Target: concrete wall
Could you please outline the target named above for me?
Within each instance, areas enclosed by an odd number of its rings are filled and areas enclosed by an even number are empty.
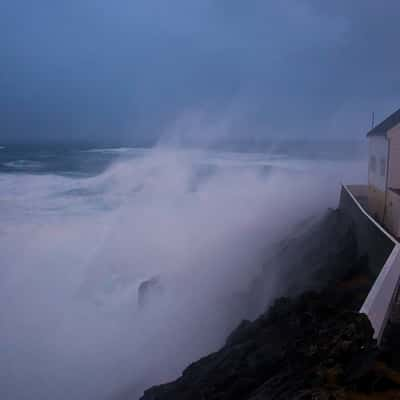
[[[388,176],[388,187],[391,188],[400,189],[400,124],[388,131],[388,136],[390,143],[389,165]]]
[[[364,184],[365,185],[347,185],[347,187],[350,191],[357,199],[360,203],[364,209],[368,210],[368,196],[369,188],[368,186]]]
[[[366,255],[368,258],[368,267],[372,276],[377,277],[381,270],[383,265],[393,249],[394,243],[384,232],[377,222],[375,222],[362,207],[360,203],[355,198],[350,189],[354,190],[355,195],[362,199],[362,193],[366,193],[367,185],[361,190],[360,185],[348,187],[343,186],[341,191],[339,208],[348,218],[352,220],[357,239],[357,244],[359,256]]]
[[[397,296],[400,279],[400,244],[368,214],[356,197],[358,190],[356,186],[354,189],[355,193],[353,194],[350,187],[343,186],[340,199],[340,209],[344,213],[353,221],[356,232],[358,249],[359,253],[368,255],[369,263],[368,268],[374,272],[377,277],[365,301],[360,310],[361,313],[365,313],[368,317],[374,329],[374,335],[378,342],[381,340],[388,320]]]
[[[367,207],[370,214],[377,220],[382,223],[384,219],[386,199],[386,192],[380,190],[373,186],[369,185],[368,188],[368,202],[367,200],[368,207]]]

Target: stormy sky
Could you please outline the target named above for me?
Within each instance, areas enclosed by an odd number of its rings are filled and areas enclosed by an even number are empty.
[[[218,124],[227,120],[228,130],[265,138],[362,138],[370,123],[370,113],[374,110],[378,120],[400,107],[400,54],[398,43],[400,36],[400,2],[396,0],[340,0],[332,1],[310,0],[195,0],[1,0],[0,5],[0,141],[95,141],[132,144],[154,142],[166,129],[192,117]]]

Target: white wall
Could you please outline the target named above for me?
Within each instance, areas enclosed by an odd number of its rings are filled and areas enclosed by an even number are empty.
[[[383,267],[381,272],[376,280],[359,312],[361,313],[365,313],[368,317],[374,330],[374,336],[379,342],[381,339],[391,312],[393,304],[396,300],[395,298],[398,288],[400,276],[400,245],[397,244]]]
[[[394,236],[400,237],[400,195],[392,190],[388,190],[387,204],[385,220],[387,227]]]
[[[400,189],[400,124],[388,131],[388,136],[390,140],[390,155],[389,160],[390,164],[389,173],[389,187],[391,188]]]
[[[369,159],[368,180],[369,184],[382,191],[386,191],[386,175],[388,152],[388,142],[385,136],[373,136],[369,138]]]

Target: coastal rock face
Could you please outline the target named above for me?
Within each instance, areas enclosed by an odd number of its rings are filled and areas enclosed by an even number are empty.
[[[336,305],[330,305],[327,297],[330,293],[318,293],[308,292],[293,300],[282,298],[277,300],[267,313],[253,322],[244,321],[228,338],[225,346],[219,351],[194,363],[185,370],[181,378],[174,382],[146,390],[142,400],[247,399],[334,398],[344,391],[373,389],[373,384],[369,377],[377,378],[374,368],[377,364],[378,351],[375,342],[372,338],[372,329],[366,316],[349,311],[344,311]],[[320,397],[313,397],[313,393]]]
[[[400,399],[400,376],[390,359],[391,350],[379,350],[373,337],[373,330],[366,316],[357,312],[370,288],[374,278],[368,268],[368,257],[358,253],[351,226],[338,211],[333,211],[313,233],[290,241],[282,251],[288,254],[298,247],[305,249],[302,258],[297,260],[299,271],[309,265],[313,272],[307,279],[313,289],[291,297],[281,297],[263,314],[253,321],[243,321],[228,337],[224,346],[218,351],[190,365],[176,381],[146,390],[141,400],[231,400],[348,399],[354,400],[377,399]],[[283,271],[288,274],[296,270],[293,266]],[[289,292],[299,293],[298,286]],[[295,259],[290,258],[292,263],[296,263]],[[316,240],[307,245],[312,238]]]
[[[368,267],[368,257],[364,253],[360,254],[351,220],[338,210],[331,210],[321,219],[310,219],[297,226],[267,254],[262,273],[255,278],[247,296],[250,305],[248,315],[254,318],[264,312],[270,303],[271,291],[276,297],[287,296],[296,296],[307,290],[318,290],[332,283],[340,281],[348,272],[354,264],[362,264],[364,279],[373,280]],[[351,305],[355,310],[361,305],[365,297],[363,293],[358,291],[359,299],[355,298],[354,293],[351,299]],[[271,286],[271,271],[276,271],[272,288]]]

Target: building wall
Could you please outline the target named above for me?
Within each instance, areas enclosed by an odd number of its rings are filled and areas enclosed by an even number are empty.
[[[400,124],[388,131],[388,136],[390,143],[389,167],[388,174],[388,187],[391,188],[400,189]]]
[[[369,138],[369,158],[368,181],[370,186],[373,186],[377,189],[381,191],[386,191],[386,173],[388,153],[388,142],[385,136],[373,136]]]
[[[385,224],[391,233],[398,238],[400,238],[400,194],[396,193],[389,189],[387,196],[387,203],[385,219]]]
[[[386,187],[388,148],[388,142],[385,136],[374,136],[369,138],[369,151],[368,184],[368,210],[370,214],[380,222],[383,223],[383,221],[385,210],[386,194],[385,196]]]

